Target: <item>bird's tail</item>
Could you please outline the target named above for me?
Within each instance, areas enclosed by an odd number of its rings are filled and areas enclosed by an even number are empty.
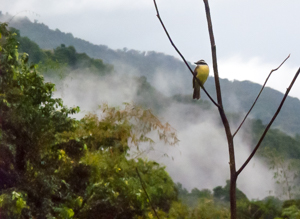
[[[198,88],[199,87],[194,87],[193,98],[194,99],[200,99],[200,87]]]

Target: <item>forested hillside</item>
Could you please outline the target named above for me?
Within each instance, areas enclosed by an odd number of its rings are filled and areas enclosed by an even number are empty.
[[[72,45],[67,47],[63,44],[51,50],[42,50],[37,44],[26,37],[21,37],[18,30],[12,29],[13,32],[17,34],[16,38],[19,43],[19,48],[20,52],[25,52],[29,54],[29,61],[36,64],[41,63],[41,70],[45,77],[57,82],[59,84],[62,78],[66,78],[72,73],[74,78],[74,74],[81,74],[88,69],[88,74],[94,74],[100,78],[109,75],[114,75],[118,73],[114,70],[114,66],[110,64],[106,64],[100,59],[94,59],[83,53],[78,53]],[[202,101],[198,103],[192,100],[189,95],[176,95],[169,97],[156,90],[147,80],[146,76],[136,77],[132,76],[131,78],[137,86],[133,99],[134,102],[146,108],[149,108],[158,114],[164,110],[168,105],[174,102],[193,105],[208,111],[212,109],[212,105],[207,101]],[[286,135],[282,130],[272,128],[269,132],[261,147],[264,148],[272,148],[287,158],[294,159],[300,159],[300,139],[298,133],[295,138]],[[255,90],[261,89],[260,86],[247,81],[241,82],[236,81],[230,82],[226,80],[221,80],[228,86],[237,87],[236,89],[241,91],[241,96],[246,96],[246,100],[254,97]],[[262,100],[258,101],[257,107],[263,112],[267,111],[264,108],[266,104],[275,110],[276,106],[275,102],[281,100],[282,94],[274,90],[266,88],[265,95],[262,95]],[[255,117],[248,122],[250,124],[245,132],[251,133],[253,146],[265,128],[264,121],[254,119]],[[230,117],[233,124],[238,122],[242,119],[243,113],[236,111]],[[225,88],[226,96],[234,97],[233,90]],[[295,123],[290,121],[291,117],[285,118],[281,116],[286,123],[291,122],[296,126]],[[290,101],[297,106],[297,98],[290,98]],[[263,116],[269,119],[273,112],[268,112]],[[197,111],[191,111],[191,117],[197,117]],[[250,103],[243,101],[240,104],[250,107]],[[290,111],[288,105],[286,110]],[[270,97],[274,97],[272,101]]]
[[[54,79],[58,78],[60,80],[78,69],[77,74],[88,69],[90,73],[96,74],[100,78],[112,74],[116,74],[113,65],[103,63],[103,61],[99,59],[94,59],[83,53],[78,53],[73,46],[67,47],[63,44],[52,50],[42,50],[37,44],[26,37],[21,37],[18,30],[14,29],[12,31],[17,33],[16,38],[19,43],[20,52],[24,52],[29,54],[29,62],[32,62],[36,64],[40,63],[49,67],[54,66],[54,69],[49,69],[41,68],[44,72],[44,76]],[[207,101],[201,101],[200,104],[192,100],[189,95],[175,95],[171,97],[165,96],[149,84],[146,77],[142,76],[140,77],[132,77],[138,88],[135,93],[134,102],[146,108],[150,108],[159,114],[164,108],[174,102],[196,105],[196,106],[205,110],[210,110],[213,106]],[[289,158],[293,158],[300,159],[300,142],[299,135],[294,138],[287,135],[282,131],[272,128],[263,143],[262,147],[267,147],[276,149],[279,152]],[[265,128],[265,126],[261,120],[251,119],[249,123],[251,124],[246,131],[248,133],[252,133],[253,145],[258,139]],[[255,87],[255,84],[248,82],[241,82],[236,81],[230,82],[233,87],[238,86],[242,88],[238,89],[243,91],[242,96],[246,96],[246,99],[250,99],[245,95],[250,95],[250,93],[254,93],[254,91],[250,92],[249,89]],[[258,108],[265,112],[264,105],[274,103],[275,101],[268,100],[267,95],[262,95],[263,100],[258,102]],[[243,113],[236,111],[230,117],[233,123],[236,123],[241,120]],[[278,96],[277,101],[281,100],[282,94],[273,90],[268,89],[264,92],[268,93],[273,92]],[[273,112],[269,112],[266,116],[271,116]],[[256,89],[260,89],[260,85],[256,85]],[[297,101],[297,98],[291,98],[291,100]],[[245,100],[244,105],[250,105]],[[275,103],[271,108],[276,109]],[[56,73],[63,71],[63,75]],[[191,113],[195,113],[195,118],[197,113],[192,111]],[[228,94],[229,96],[233,96],[233,94]],[[224,89],[228,91],[231,89]]]
[[[53,30],[49,29],[47,25],[40,23],[31,21],[26,17],[21,19],[15,18],[9,22],[9,26],[17,28],[20,32],[21,36],[26,36],[38,44],[43,49],[51,50],[55,48],[60,47],[63,43],[66,47],[73,46],[78,53],[85,53],[89,56],[95,59],[101,59],[105,63],[109,63],[116,66],[115,73],[136,76],[145,76],[148,82],[160,92],[167,96],[178,95],[186,95],[191,93],[191,76],[184,64],[178,59],[168,55],[151,51],[144,52],[127,49],[113,50],[104,45],[94,45],[84,40],[75,37],[70,33],[64,33],[57,29]],[[221,81],[224,100],[224,107],[230,112],[247,112],[260,89],[260,85],[247,81],[229,81],[225,79]],[[288,98],[280,114],[273,125],[284,132],[292,135],[300,133],[300,117],[297,115],[300,110],[300,101],[296,98]],[[278,106],[283,94],[273,89],[267,87],[264,91],[256,106],[250,116],[256,119],[260,119],[265,124],[269,121],[271,116]],[[215,90],[212,78],[209,78],[206,84],[207,90],[214,96]],[[1,14],[0,21],[9,20],[11,16]],[[202,99],[207,99],[205,93]]]

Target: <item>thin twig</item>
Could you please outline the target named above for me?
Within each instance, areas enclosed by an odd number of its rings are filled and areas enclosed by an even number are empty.
[[[146,190],[142,179],[140,175],[137,167],[136,166],[136,171],[140,180],[142,188],[143,188],[143,190],[145,193],[148,199],[152,209],[154,212],[157,218],[159,219],[159,217],[152,203],[148,194]]]
[[[246,115],[237,129],[233,135],[233,137],[234,137],[242,126],[248,116],[252,110],[257,101],[261,94],[268,80],[273,72],[278,70],[285,62],[290,56],[290,53],[281,64],[275,69],[271,70],[271,71],[265,81],[265,82],[262,87],[258,95],[255,100],[250,109]]]
[[[156,2],[156,0],[153,0],[157,14],[156,16],[157,16],[168,38],[171,44],[174,48],[176,51],[180,56],[190,71],[192,73],[193,77],[201,87],[212,102],[218,107],[220,106],[213,100],[213,99],[206,90],[200,81],[196,76],[186,60],[179,50],[175,45],[168,32],[160,16],[158,8]]]
[[[281,109],[292,87],[298,76],[300,72],[300,68],[299,68],[294,77],[284,96],[276,112],[267,126],[259,141],[253,151],[245,162],[240,168],[237,172],[237,174],[238,176],[250,161],[253,157],[256,152],[261,144],[265,136],[270,128],[272,124],[275,120]]]

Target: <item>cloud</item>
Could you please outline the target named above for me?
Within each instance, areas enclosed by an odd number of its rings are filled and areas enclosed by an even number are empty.
[[[250,59],[246,60],[237,55],[232,57],[227,58],[223,58],[219,60],[219,76],[222,78],[226,78],[230,80],[240,80],[238,81],[248,80],[259,84],[263,84],[268,76],[272,69],[276,69],[282,62],[286,57],[284,57],[276,63],[277,62],[267,62],[258,57],[254,57]],[[298,68],[289,64],[289,60],[287,60],[278,70],[273,72],[266,86],[277,90],[285,94],[287,88],[292,80]],[[298,79],[290,92],[290,96],[296,97],[300,99],[300,80]],[[293,55],[289,58],[293,60]]]
[[[110,106],[119,106],[125,102],[131,102],[136,94],[137,87],[135,81],[130,77],[125,77],[124,75],[120,75],[117,77],[113,75],[109,75],[100,77],[87,71],[85,72],[72,72],[62,81],[57,84],[57,92],[55,93],[55,97],[61,97],[67,106],[79,106],[82,112],[79,117],[81,117],[88,112],[98,112],[98,106],[104,103],[109,103]]]
[[[205,188],[212,189],[217,186],[224,186],[226,181],[230,178],[228,149],[225,132],[220,122],[219,113],[215,110],[202,110],[195,106],[182,104],[176,104],[174,103],[161,115],[164,121],[169,122],[178,132],[179,144],[174,147],[168,147],[159,143],[155,146],[155,150],[148,153],[149,158],[153,159],[165,165],[167,170],[174,181],[182,183],[184,187],[190,190],[194,188],[204,189]],[[244,170],[238,178],[238,188],[242,190],[250,199],[263,198],[269,195],[269,190],[274,191],[275,187],[272,175],[268,168],[261,160],[254,158]],[[250,149],[250,137],[245,139],[246,134],[240,133],[235,138],[236,167],[239,168],[251,153]],[[169,157],[163,156],[165,153]]]
[[[26,10],[39,11],[39,13],[44,13],[51,14],[54,16],[60,14],[73,14],[85,12],[98,10],[99,11],[105,11],[126,10],[137,10],[152,6],[154,4],[146,0],[134,1],[136,0],[116,0],[112,1],[102,0],[87,0],[89,1],[83,0],[45,0],[41,1],[37,0],[28,0],[25,2],[21,0],[13,0],[9,2],[3,2],[2,6],[10,12],[15,13],[22,10]]]

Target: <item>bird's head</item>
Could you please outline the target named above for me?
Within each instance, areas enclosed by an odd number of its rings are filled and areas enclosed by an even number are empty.
[[[207,63],[202,59],[196,62],[195,63],[195,64],[200,65],[207,65]]]

